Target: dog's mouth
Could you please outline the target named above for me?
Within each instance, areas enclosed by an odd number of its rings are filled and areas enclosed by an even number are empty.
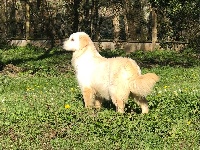
[[[63,51],[73,52],[76,51],[68,48],[67,48],[63,45],[62,47]]]
[[[65,43],[63,43],[62,48],[62,49],[66,51],[70,51],[72,50],[68,50],[70,49],[66,47]]]
[[[64,46],[64,43],[61,47],[62,49],[66,51],[66,50]],[[67,49],[67,51],[68,51],[68,50]]]

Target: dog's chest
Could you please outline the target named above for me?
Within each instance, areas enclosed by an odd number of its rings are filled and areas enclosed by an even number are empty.
[[[88,55],[84,55],[76,59],[73,60],[73,65],[76,71],[76,75],[80,88],[82,89],[85,87],[90,87],[95,90],[98,95],[107,99],[109,99],[109,91],[108,93],[109,85],[109,65],[107,59],[104,59],[96,57],[89,57]]]
[[[74,69],[75,67],[76,74],[79,84],[83,85],[84,86],[89,86],[91,83],[92,75],[94,71],[95,67],[95,63],[93,59],[90,57],[86,55],[84,57],[84,55],[80,57],[79,58],[74,60],[73,63]]]

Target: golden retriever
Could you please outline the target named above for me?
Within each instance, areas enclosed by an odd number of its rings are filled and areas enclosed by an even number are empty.
[[[85,106],[87,108],[100,108],[102,103],[103,99],[110,100],[114,103],[118,112],[123,113],[124,111],[125,104],[130,96],[134,98],[136,102],[142,109],[142,113],[148,113],[149,110],[147,101],[145,97],[147,95],[150,93],[154,85],[160,79],[157,75],[153,73],[149,73],[142,75],[139,67],[135,61],[129,58],[118,57],[114,58],[105,58],[100,55],[96,49],[91,39],[86,33],[82,32],[79,32],[71,34],[68,40],[64,41],[63,45],[63,49],[70,51],[73,51],[72,64],[75,69],[77,79],[83,95]]]

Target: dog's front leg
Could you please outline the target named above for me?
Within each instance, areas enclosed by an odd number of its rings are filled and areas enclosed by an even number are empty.
[[[93,92],[92,88],[90,88],[86,87],[85,89],[84,87],[82,91],[85,105],[86,108],[92,108],[94,105],[94,90]]]
[[[112,98],[112,100],[116,107],[116,111],[120,113],[124,113],[124,110],[125,104],[123,100],[115,98]]]

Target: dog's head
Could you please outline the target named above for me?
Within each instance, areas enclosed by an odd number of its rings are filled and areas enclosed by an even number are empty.
[[[87,46],[92,42],[90,38],[86,33],[82,32],[77,32],[72,34],[71,34],[68,40],[66,41],[64,41],[63,48],[64,49],[70,51],[74,51],[81,50]]]

